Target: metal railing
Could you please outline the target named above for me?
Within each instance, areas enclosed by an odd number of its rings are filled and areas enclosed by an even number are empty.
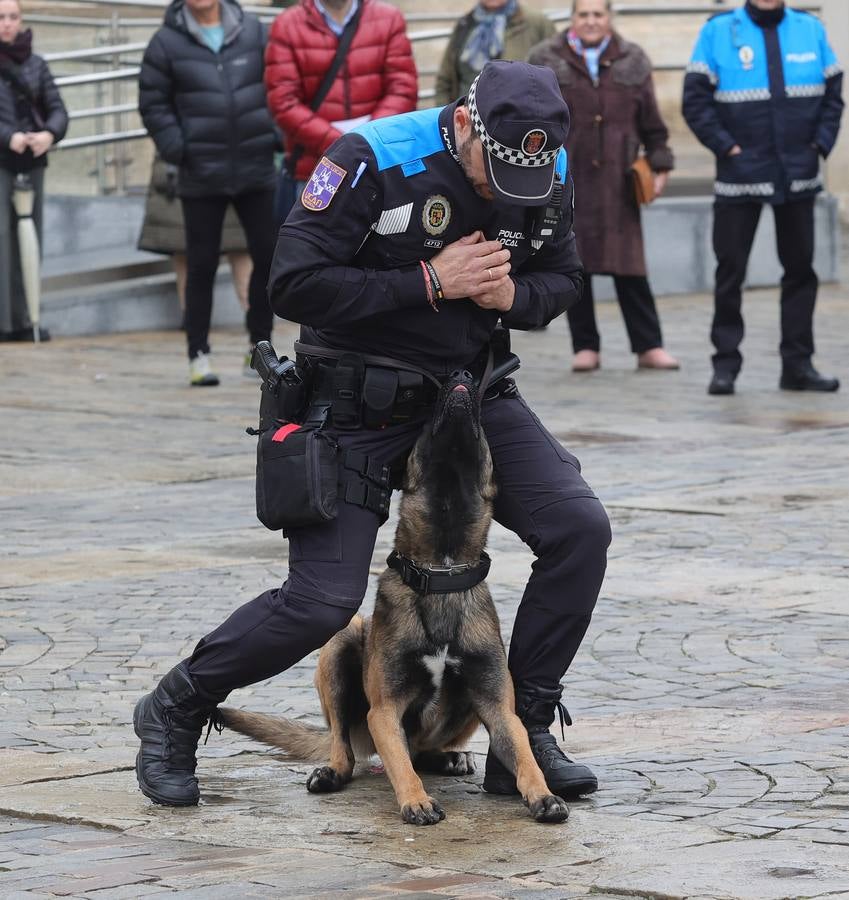
[[[49,63],[103,62],[111,67],[104,70],[75,75],[62,75],[55,79],[59,88],[111,84],[116,85],[138,79],[141,66],[125,60],[123,56],[141,54],[147,45],[146,41],[120,41],[121,32],[127,28],[143,27],[152,29],[161,25],[161,18],[136,18],[119,16],[116,8],[132,8],[164,10],[167,4],[164,0],[86,0],[87,5],[111,10],[111,16],[102,18],[32,14],[27,16],[28,23],[108,28],[111,42],[103,46],[43,54]],[[90,135],[67,138],[57,145],[56,150],[67,151],[81,148],[137,140],[147,136],[144,128],[121,128],[120,123],[121,116],[137,112],[137,103],[121,102],[116,92],[111,103],[70,111],[70,120],[97,119],[114,116],[116,127],[111,131]],[[739,0],[716,1],[673,5],[635,4],[613,4],[613,10],[619,16],[674,15],[707,15],[738,6]],[[457,14],[446,12],[421,12],[406,15],[407,23],[449,22],[449,27],[422,28],[408,33],[413,44],[449,38]],[[244,6],[246,10],[270,21],[281,11],[272,7]],[[663,72],[684,71],[686,62],[655,64],[655,70]],[[569,19],[568,11],[561,10],[546,10],[547,17],[558,23]],[[435,96],[435,88],[424,88],[419,91],[419,101],[430,101]],[[814,2],[800,2],[795,7],[818,13],[822,5]],[[421,76],[430,77],[436,73],[436,68],[420,69]]]

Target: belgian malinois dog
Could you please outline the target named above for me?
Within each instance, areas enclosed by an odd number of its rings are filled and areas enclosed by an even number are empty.
[[[378,752],[396,794],[404,823],[433,825],[446,817],[440,805],[428,794],[416,770],[461,776],[474,772],[473,754],[462,749],[481,721],[488,730],[492,749],[517,778],[518,789],[537,822],[563,822],[569,814],[565,800],[552,794],[532,754],[526,730],[515,713],[514,692],[495,608],[485,581],[452,590],[452,578],[467,584],[485,576],[489,561],[484,552],[496,490],[489,448],[481,427],[479,394],[469,373],[454,374],[439,392],[434,413],[408,458],[391,565],[380,576],[373,618],[356,617],[321,649],[315,681],[329,731],[285,719],[222,707],[224,724],[259,741],[283,749],[291,759],[329,761],[312,772],[306,785],[314,793],[338,791],[352,778],[355,762]],[[400,573],[409,562],[418,573],[431,573],[411,587]]]

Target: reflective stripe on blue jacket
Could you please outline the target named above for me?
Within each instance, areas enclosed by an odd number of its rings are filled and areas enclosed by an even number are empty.
[[[683,113],[695,136],[717,156],[716,197],[721,200],[740,201],[760,200],[776,204],[811,196],[822,188],[818,158],[827,156],[836,141],[842,109],[842,72],[818,17],[788,8],[778,27],[762,28],[753,21],[743,7],[711,18],[702,28],[685,77]],[[735,144],[743,150],[739,155],[727,155]]]

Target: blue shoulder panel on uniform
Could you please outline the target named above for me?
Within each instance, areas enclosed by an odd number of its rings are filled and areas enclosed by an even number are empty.
[[[379,172],[399,165],[407,176],[424,170],[425,166],[420,162],[423,158],[445,149],[439,130],[438,121],[441,108],[432,108],[371,121],[353,130],[366,140],[374,153]]]
[[[568,156],[565,148],[561,147],[556,158],[555,171],[561,182],[565,183],[568,170]]]

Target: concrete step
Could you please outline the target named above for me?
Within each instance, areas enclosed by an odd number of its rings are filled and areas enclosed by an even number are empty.
[[[179,329],[182,317],[177,297],[174,273],[167,272],[126,279],[73,285],[61,289],[45,291],[42,297],[41,323],[55,335],[60,336],[114,333],[136,331]],[[236,296],[228,267],[223,266],[215,282],[212,323],[215,328],[244,324],[244,314]]]

